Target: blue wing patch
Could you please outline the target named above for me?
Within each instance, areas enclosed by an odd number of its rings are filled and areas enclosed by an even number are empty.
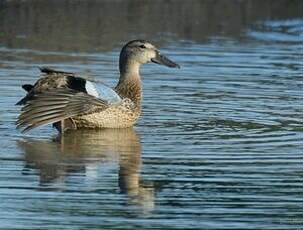
[[[107,86],[101,83],[95,84],[89,81],[86,81],[86,85],[85,86],[87,93],[91,95],[106,101],[112,104],[120,103],[122,100],[121,98],[114,90]]]

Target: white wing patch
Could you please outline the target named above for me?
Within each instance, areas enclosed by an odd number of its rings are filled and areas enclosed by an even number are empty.
[[[112,104],[118,103],[122,101],[121,97],[112,89],[109,87],[101,83],[95,84],[89,81],[86,81],[86,85],[85,86],[87,93],[91,95],[106,101]]]

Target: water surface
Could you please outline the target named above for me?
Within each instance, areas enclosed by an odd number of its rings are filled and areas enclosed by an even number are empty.
[[[51,1],[43,8],[38,1],[3,1],[1,10],[6,17],[0,21],[1,34],[0,39],[0,131],[1,135],[0,170],[0,229],[7,229],[160,229],[300,229],[303,224],[303,159],[302,155],[303,125],[303,82],[302,77],[303,61],[303,5],[301,1],[187,1],[161,4],[162,1],[134,3],[130,1],[110,3],[106,1],[80,1],[75,4],[69,1]],[[14,105],[24,94],[19,85],[35,82],[39,76],[38,66],[48,66],[77,73],[114,86],[118,79],[117,63],[121,44],[137,36],[148,38],[154,41],[164,53],[181,65],[181,70],[170,69],[152,64],[144,66],[142,70],[144,89],[143,113],[135,128],[120,130],[78,131],[60,138],[49,125],[24,135],[15,129],[15,122],[20,109]],[[46,10],[59,6],[59,10],[52,20]],[[145,10],[151,13],[140,21],[135,20]],[[122,14],[116,13],[117,4],[123,9],[130,9]],[[182,8],[187,20],[182,20],[177,16]],[[111,24],[107,21],[114,14],[120,15]],[[122,29],[113,30],[123,20]],[[165,20],[171,10],[171,20]]]

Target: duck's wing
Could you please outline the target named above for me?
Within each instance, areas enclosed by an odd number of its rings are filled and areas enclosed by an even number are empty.
[[[69,88],[77,90],[81,92],[85,92],[85,79],[79,78],[81,77],[76,77],[75,74],[67,72],[59,71],[44,67],[40,68],[42,74],[40,79],[38,79],[34,85],[26,84],[21,86],[28,93],[23,98],[16,103],[16,105],[24,105],[29,101],[33,99],[34,99],[35,95],[41,93],[54,89],[61,88]]]
[[[117,103],[121,101],[121,98],[113,89],[102,83],[98,83],[96,84],[90,81],[86,81],[86,86],[85,84],[86,92],[89,94],[96,97],[109,102],[110,103]]]
[[[33,85],[26,84],[21,87],[27,92],[26,96],[16,103],[16,105],[25,105],[29,101],[34,99],[36,94],[45,93],[43,92],[49,91],[60,88],[60,89],[64,88],[69,89],[89,94],[96,97],[113,103],[119,101],[120,99],[119,95],[113,90],[109,87],[104,84],[100,83],[96,84],[84,78],[77,76],[73,73],[60,71],[44,67],[40,69],[42,73],[42,77]]]
[[[100,112],[106,109],[112,105],[121,101],[117,101],[114,103],[102,98],[98,98],[89,94],[70,89],[55,89],[39,94],[35,95],[35,98],[27,102],[25,106],[22,108],[21,113],[16,123],[18,128],[24,129],[22,132],[26,132],[36,127],[57,122],[66,119],[78,116]]]

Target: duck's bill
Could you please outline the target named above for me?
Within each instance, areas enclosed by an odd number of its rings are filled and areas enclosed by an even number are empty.
[[[172,61],[163,55],[158,52],[157,51],[156,57],[151,59],[151,61],[157,64],[164,65],[171,68],[180,68],[180,66],[176,63]]]

